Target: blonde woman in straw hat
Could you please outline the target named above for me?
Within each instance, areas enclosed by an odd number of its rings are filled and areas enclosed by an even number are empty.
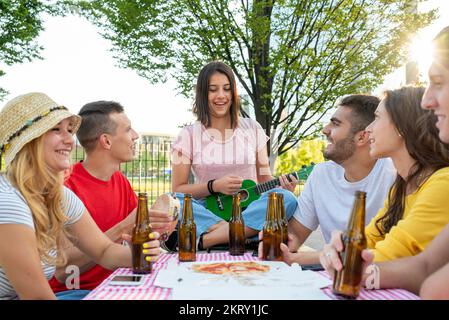
[[[79,199],[68,189],[63,186],[63,171],[70,167],[70,152],[73,146],[73,135],[79,127],[81,121],[80,117],[72,114],[64,107],[57,104],[43,93],[29,93],[18,97],[8,102],[0,113],[0,149],[5,161],[5,172],[0,175],[0,299],[57,299],[47,282],[54,274],[56,265],[63,265],[67,258],[63,253],[61,240],[65,235],[80,249],[105,268],[112,269],[131,266],[131,251],[127,247],[111,242],[98,228]],[[157,260],[160,251],[158,240],[148,242],[150,248],[147,252],[153,261]],[[157,239],[159,235],[155,233],[153,238]]]

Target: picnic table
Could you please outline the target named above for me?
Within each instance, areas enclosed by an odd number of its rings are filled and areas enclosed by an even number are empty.
[[[155,287],[154,283],[159,271],[167,268],[169,262],[177,261],[178,257],[177,254],[173,254],[163,253],[157,263],[153,264],[153,272],[145,277],[144,284],[136,287],[130,286],[110,285],[110,280],[117,275],[131,275],[132,271],[128,268],[121,268],[116,270],[96,288],[88,295],[83,300],[172,300],[172,288]],[[358,300],[419,300],[419,297],[405,290],[399,289],[366,290],[362,288]],[[256,257],[254,257],[251,253],[247,253],[242,256],[232,256],[227,252],[214,252],[210,253],[197,253],[197,262],[218,261],[261,261]],[[321,289],[324,294],[333,300],[339,300],[344,298],[332,294],[331,284],[329,286]],[[326,272],[322,271],[317,271],[321,276],[329,278]]]

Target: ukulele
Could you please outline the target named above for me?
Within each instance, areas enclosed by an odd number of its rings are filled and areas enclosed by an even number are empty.
[[[279,178],[277,178],[266,182],[258,184],[252,180],[243,180],[242,185],[238,193],[240,193],[241,205],[242,211],[248,207],[252,202],[260,198],[262,193],[280,186]],[[232,207],[232,195],[225,195],[221,193],[218,193],[214,195],[210,195],[206,197],[206,208],[218,216],[227,221],[229,221],[231,217]],[[313,163],[309,166],[303,166],[301,170],[288,174],[295,176],[296,179],[300,181],[306,181],[313,169],[314,165]],[[288,180],[291,181],[290,177],[286,176]]]

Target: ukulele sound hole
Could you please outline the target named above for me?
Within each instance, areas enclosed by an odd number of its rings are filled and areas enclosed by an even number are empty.
[[[240,191],[239,192],[240,196],[240,200],[242,201],[246,201],[248,198],[248,192],[246,190],[242,190]]]

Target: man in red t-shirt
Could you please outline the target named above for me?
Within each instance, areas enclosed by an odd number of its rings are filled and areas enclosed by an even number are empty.
[[[111,239],[115,242],[121,242],[123,234],[131,234],[134,223],[137,204],[137,197],[126,177],[119,171],[121,163],[131,161],[135,154],[135,142],[138,138],[138,134],[132,129],[130,121],[126,115],[122,106],[118,103],[110,101],[98,101],[84,105],[78,114],[82,117],[82,124],[76,136],[85,150],[86,155],[85,160],[74,165],[65,185],[73,191],[82,201],[99,228]],[[75,247],[69,247],[67,251],[69,259],[67,265],[56,270],[55,277],[50,280],[50,284],[54,292],[69,290],[64,282],[67,276],[65,266],[75,265],[80,268],[80,290],[92,290],[102,282],[112,271],[102,268]]]

